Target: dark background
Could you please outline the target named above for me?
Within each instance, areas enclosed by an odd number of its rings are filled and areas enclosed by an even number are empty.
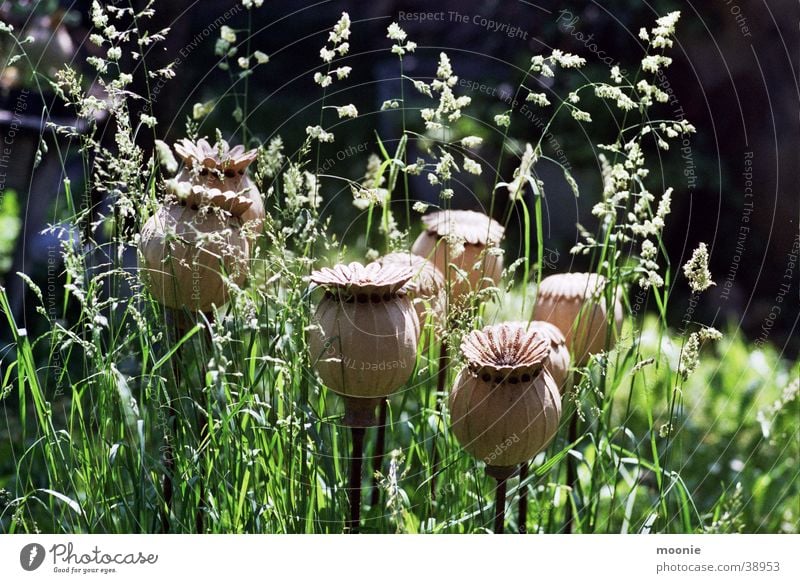
[[[494,95],[458,88],[474,98],[460,129],[486,137],[479,155],[488,165],[481,177],[462,176],[454,206],[479,209],[489,199],[500,139],[491,117],[508,108],[502,99],[516,88],[532,54],[547,53],[555,48],[577,53],[590,61],[583,73],[594,79],[607,78],[607,68],[579,38],[587,38],[622,68],[635,71],[643,53],[637,35],[640,27],[652,28],[655,18],[672,10],[683,11],[667,78],[676,99],[659,110],[670,118],[680,109],[698,130],[684,153],[678,142],[662,157],[660,171],[652,177],[676,188],[665,236],[674,275],[700,241],[708,242],[716,287],[701,296],[691,318],[720,328],[740,326],[752,340],[771,342],[788,357],[796,356],[800,347],[797,331],[800,296],[800,264],[791,260],[798,243],[800,141],[798,71],[798,3],[791,0],[721,0],[712,2],[640,1],[578,2],[461,2],[325,1],[318,2],[268,1],[257,11],[238,10],[225,24],[243,30],[252,18],[251,50],[265,51],[272,60],[250,76],[247,126],[261,142],[281,133],[291,154],[300,144],[306,126],[318,124],[321,90],[311,79],[320,66],[319,50],[342,11],[348,11],[353,19],[350,55],[341,62],[354,68],[348,81],[335,83],[325,104],[355,103],[361,116],[334,127],[336,142],[326,147],[322,158],[335,160],[328,173],[359,179],[368,153],[338,154],[349,147],[376,152],[374,129],[389,146],[400,136],[399,114],[378,111],[383,100],[399,97],[398,59],[389,53],[385,28],[396,20],[420,47],[404,61],[408,76],[433,76],[441,49],[450,55],[456,75],[494,88]],[[219,36],[218,27],[202,36],[216,19],[239,4],[232,1],[172,1],[155,2],[159,16],[150,28],[173,27],[166,42],[146,56],[151,69],[165,65],[195,43],[176,70],[178,76],[161,91],[153,111],[158,120],[157,134],[170,143],[182,136],[194,104],[224,96],[201,126],[201,134],[212,136],[214,126],[236,144],[244,137],[232,118],[236,93],[244,89],[215,66],[214,43]],[[554,125],[554,133],[582,190],[577,202],[555,167],[540,167],[546,190],[546,246],[555,270],[586,268],[567,253],[576,239],[576,221],[594,229],[590,210],[601,188],[595,153],[589,144],[613,140],[613,120],[603,110],[591,110],[595,121],[584,129],[570,121]],[[357,245],[358,211],[350,204],[351,194],[325,188],[326,212],[333,215],[335,231]],[[93,49],[86,40],[89,2],[61,3],[74,12],[69,31],[79,48],[74,61],[81,64]],[[675,277],[671,321],[679,329],[689,306],[688,288],[683,277]],[[537,140],[541,131],[537,124],[516,114],[510,134],[521,142]],[[513,38],[473,23],[474,16],[518,26],[521,32]],[[423,23],[400,20],[400,12],[445,12],[444,21]],[[745,158],[752,160],[753,213],[745,217]],[[513,259],[521,246],[519,225],[515,216],[509,229],[507,250]],[[431,201],[436,192],[423,180],[412,180],[412,196]],[[554,89],[565,93],[581,80],[574,75],[557,76]],[[408,107],[427,106],[409,84],[405,88]],[[509,179],[516,162],[508,157],[501,174]],[[772,328],[764,326],[776,307],[781,310]],[[467,22],[453,22],[450,11],[466,16]],[[335,114],[328,112],[325,127],[334,123]],[[241,53],[248,39],[240,32]],[[781,284],[790,284],[789,292],[781,294]]]

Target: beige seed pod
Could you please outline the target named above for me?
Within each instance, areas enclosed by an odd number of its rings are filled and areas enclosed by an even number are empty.
[[[434,264],[423,257],[405,252],[395,252],[379,258],[377,262],[383,265],[399,265],[413,269],[414,276],[404,285],[405,290],[413,304],[421,325],[427,322],[431,324],[443,324],[445,301],[445,284],[444,277],[440,271]]]
[[[563,333],[555,326],[547,322],[535,320],[530,322],[523,321],[511,322],[511,324],[519,326],[528,331],[534,332],[545,338],[549,344],[550,352],[545,367],[553,377],[562,395],[568,392],[572,385],[572,376],[570,368],[571,360],[569,351],[566,344],[566,339]]]
[[[249,245],[241,230],[242,221],[239,214],[249,207],[251,201],[239,197],[218,195],[201,205],[185,202],[160,207],[142,228],[140,239],[140,266],[144,282],[155,299],[164,306],[175,309],[185,308],[193,311],[210,312],[214,305],[220,307],[228,301],[228,290],[223,273],[238,287],[243,284],[248,274],[249,264]]]
[[[557,432],[561,413],[561,400],[555,381],[544,366],[549,353],[548,343],[543,337],[513,324],[499,324],[469,333],[460,348],[467,360],[467,366],[459,373],[450,396],[450,413],[453,432],[464,449],[493,468],[508,468],[531,459],[548,445]]]
[[[566,338],[568,347],[574,361],[579,367],[588,363],[589,356],[603,351],[609,330],[607,316],[608,312],[604,295],[605,278],[597,274],[579,273],[567,273],[549,276],[542,280],[538,291],[534,319],[549,322],[559,328]],[[613,310],[615,329],[611,334],[611,349],[622,327],[623,311],[620,299],[622,293],[617,289]]]
[[[504,229],[498,222],[480,212],[459,210],[446,210],[429,214],[421,218],[426,227],[412,246],[412,253],[426,258],[433,262],[451,283],[451,293],[455,299],[471,291],[475,291],[498,284],[502,273],[503,261],[501,254],[495,254],[504,235]],[[453,265],[467,274],[466,279],[462,277],[449,265]]]
[[[418,317],[404,287],[414,275],[414,271],[407,266],[351,263],[315,271],[310,278],[312,282],[325,288],[326,293],[316,308],[313,327],[309,334],[309,347],[311,360],[325,385],[341,395],[358,399],[374,399],[388,396],[408,381],[414,369],[420,330]]]
[[[200,190],[230,192],[250,199],[252,205],[241,214],[242,223],[253,233],[260,232],[266,215],[261,195],[257,187],[247,174],[247,168],[257,157],[257,149],[246,151],[240,144],[232,148],[224,139],[213,146],[205,139],[200,139],[195,142],[184,139],[174,145],[176,153],[184,160],[184,167],[175,178],[179,189],[196,191]],[[251,248],[256,243],[251,236]]]

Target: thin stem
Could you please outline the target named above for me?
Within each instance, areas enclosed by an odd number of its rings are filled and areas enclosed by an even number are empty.
[[[520,483],[519,488],[518,517],[518,532],[521,534],[527,534],[527,516],[528,506],[527,485],[522,483],[527,479],[529,468],[529,462],[523,462],[520,467],[519,476]]]
[[[352,534],[358,534],[360,525],[361,497],[361,484],[363,460],[363,451],[365,427],[351,427],[352,443],[352,453],[350,461],[350,474],[349,479],[348,494],[350,509],[350,516],[346,526],[346,531]]]
[[[442,403],[439,397],[444,393],[447,376],[447,370],[449,365],[448,346],[447,340],[443,339],[441,343],[439,359],[439,367],[437,375],[436,404],[436,415],[438,419],[442,413]],[[439,462],[438,457],[438,450],[436,444],[437,440],[439,424],[437,420],[436,428],[432,440],[431,467],[430,490],[430,495],[431,501],[436,501],[436,490],[435,485]]]
[[[577,460],[568,455],[567,458],[567,476],[566,480],[569,488],[570,494],[574,499],[577,489]],[[574,411],[569,425],[567,441],[570,445],[576,441],[578,432],[578,410]],[[565,521],[565,527],[568,533],[574,532],[574,523],[572,505],[567,503]]]
[[[196,421],[199,429],[198,442],[198,465],[200,473],[199,478],[199,494],[198,503],[195,516],[195,529],[198,534],[204,533],[204,515],[206,510],[205,465],[204,449],[208,438],[209,430],[210,402],[207,388],[203,386],[202,397],[202,403],[206,414],[201,418],[199,412]],[[204,332],[204,340],[207,344],[209,351],[213,351],[213,345],[211,329],[215,321],[215,317],[213,313],[205,314],[206,324]],[[201,366],[201,382],[205,382],[206,372],[206,366],[204,361]]]
[[[494,528],[494,534],[502,534],[504,530],[504,520],[507,485],[507,478],[503,478],[497,478],[496,494],[495,499]]]
[[[376,472],[382,471],[382,465],[385,449],[386,428],[388,416],[388,399],[382,399],[379,408],[379,415],[375,451],[372,460],[372,470],[373,468],[371,499],[371,507],[377,506],[380,498],[380,489]]]
[[[163,504],[161,514],[161,534],[169,533],[170,529],[170,517],[172,508],[173,496],[173,485],[172,478],[175,472],[175,460],[174,449],[172,443],[172,437],[176,432],[176,424],[177,418],[171,399],[168,404],[168,409],[170,416],[168,423],[165,427],[163,456],[164,472],[162,487]]]

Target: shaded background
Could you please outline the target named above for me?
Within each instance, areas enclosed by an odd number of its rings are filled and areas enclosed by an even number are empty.
[[[258,67],[248,81],[250,96],[246,112],[251,141],[265,141],[281,133],[291,154],[301,143],[306,125],[318,124],[321,90],[311,78],[322,67],[318,52],[341,11],[348,11],[353,21],[350,54],[341,62],[354,68],[349,79],[334,85],[325,104],[356,104],[361,116],[333,127],[337,140],[322,151],[327,173],[359,179],[369,152],[377,151],[374,129],[389,146],[401,136],[399,113],[378,111],[384,100],[400,97],[397,57],[387,51],[386,26],[396,20],[420,47],[405,59],[406,75],[430,78],[435,72],[439,51],[447,51],[462,82],[457,91],[474,99],[458,130],[486,138],[478,153],[485,165],[483,177],[462,176],[454,206],[479,209],[488,202],[501,138],[490,122],[494,114],[503,112],[532,55],[557,48],[579,54],[589,61],[584,73],[592,79],[606,78],[609,61],[634,72],[643,53],[636,32],[670,10],[683,11],[667,79],[673,99],[660,110],[668,117],[684,114],[698,129],[683,149],[678,142],[661,159],[661,172],[650,177],[653,192],[659,179],[676,188],[665,237],[674,273],[700,241],[708,243],[716,286],[692,307],[684,279],[677,276],[671,308],[671,324],[679,330],[685,317],[724,328],[726,320],[757,342],[772,342],[793,358],[800,348],[797,330],[800,299],[800,264],[797,260],[800,168],[798,3],[788,0],[724,0],[716,2],[632,1],[589,2],[392,2],[300,2],[267,0],[259,11],[246,11],[235,1],[158,1],[156,26],[172,28],[166,42],[146,57],[152,70],[180,57],[176,78],[159,91],[153,113],[158,120],[157,134],[170,143],[181,137],[195,103],[219,99],[212,113],[202,121],[200,133],[212,136],[216,126],[236,144],[246,137],[231,115],[245,88],[218,68],[214,48],[221,24],[243,30],[252,18],[252,38],[240,34],[237,42],[270,55],[270,64]],[[555,124],[544,152],[567,163],[581,186],[581,198],[576,200],[556,167],[539,167],[546,191],[546,244],[550,270],[585,269],[567,253],[576,240],[576,222],[595,228],[589,211],[599,195],[600,179],[592,143],[614,140],[613,119],[603,110],[591,109],[595,122],[583,128],[569,119]],[[23,156],[23,141],[17,141],[8,166],[16,178],[2,186],[19,191],[23,226],[9,273],[20,270],[42,277],[50,267],[46,251],[53,244],[38,234],[42,221],[57,222],[65,211],[57,196],[64,167],[42,165],[36,173],[44,178],[31,182],[32,158]],[[325,184],[326,214],[333,215],[333,229],[356,247],[362,219],[352,205],[350,193]],[[79,65],[97,49],[86,40],[89,2],[54,2],[43,14],[53,14],[56,6],[70,10],[65,22],[74,46],[74,63]],[[517,106],[510,133],[522,143],[539,139],[542,120],[525,116]],[[521,248],[520,227],[513,217],[506,248],[513,259]],[[424,179],[412,181],[412,197],[434,201],[436,193]],[[556,78],[554,89],[563,95],[582,80],[569,73]],[[429,104],[406,83],[407,107],[415,109]],[[0,12],[10,19],[30,2],[3,2]],[[19,95],[4,92],[1,108],[13,115]],[[412,21],[406,13],[442,12],[440,20]],[[81,192],[79,160],[65,166],[74,173],[73,191]],[[4,283],[21,302],[23,287],[8,274]],[[488,29],[483,19],[516,28],[513,34]],[[33,116],[42,108],[37,97],[27,97],[26,113]],[[517,162],[507,156],[500,173],[509,178]],[[10,117],[0,126],[0,140],[10,134]],[[138,75],[139,93],[146,94],[145,75]],[[29,130],[33,143],[42,129],[34,124]],[[330,113],[324,126],[334,125],[335,114]],[[143,136],[142,147],[153,147]]]

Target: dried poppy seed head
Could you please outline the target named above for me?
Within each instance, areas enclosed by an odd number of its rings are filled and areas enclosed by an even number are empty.
[[[603,276],[592,273],[568,273],[549,276],[542,281],[539,287],[534,315],[535,319],[549,322],[559,328],[566,338],[570,352],[578,365],[585,365],[590,355],[602,352],[605,347],[607,337],[610,333],[607,316],[609,310],[606,305],[605,291],[606,281]],[[623,316],[619,289],[615,293],[613,312],[616,335],[621,330]],[[611,348],[615,339],[615,334],[611,331]]]
[[[433,262],[450,282],[452,295],[456,298],[498,283],[501,275],[503,262],[499,247],[505,230],[498,222],[479,212],[458,210],[447,210],[429,214],[421,218],[426,228],[419,236],[412,247],[412,253],[426,258]],[[465,278],[460,272],[467,273]]]
[[[414,275],[413,269],[404,265],[390,265],[350,263],[322,269],[311,273],[310,281],[324,288],[327,292],[318,304],[308,342],[311,360],[325,385],[335,392],[348,398],[373,399],[388,396],[407,381],[414,371],[420,332],[418,317],[404,287]],[[347,422],[351,424],[362,423],[351,415]],[[347,406],[353,409],[352,402]]]
[[[549,344],[544,337],[512,324],[500,324],[470,333],[463,342],[461,349],[469,365],[459,373],[450,396],[451,421],[453,432],[465,450],[491,467],[509,468],[531,459],[551,441],[557,431],[561,413],[561,403],[558,389],[552,376],[544,367],[548,360]]]

